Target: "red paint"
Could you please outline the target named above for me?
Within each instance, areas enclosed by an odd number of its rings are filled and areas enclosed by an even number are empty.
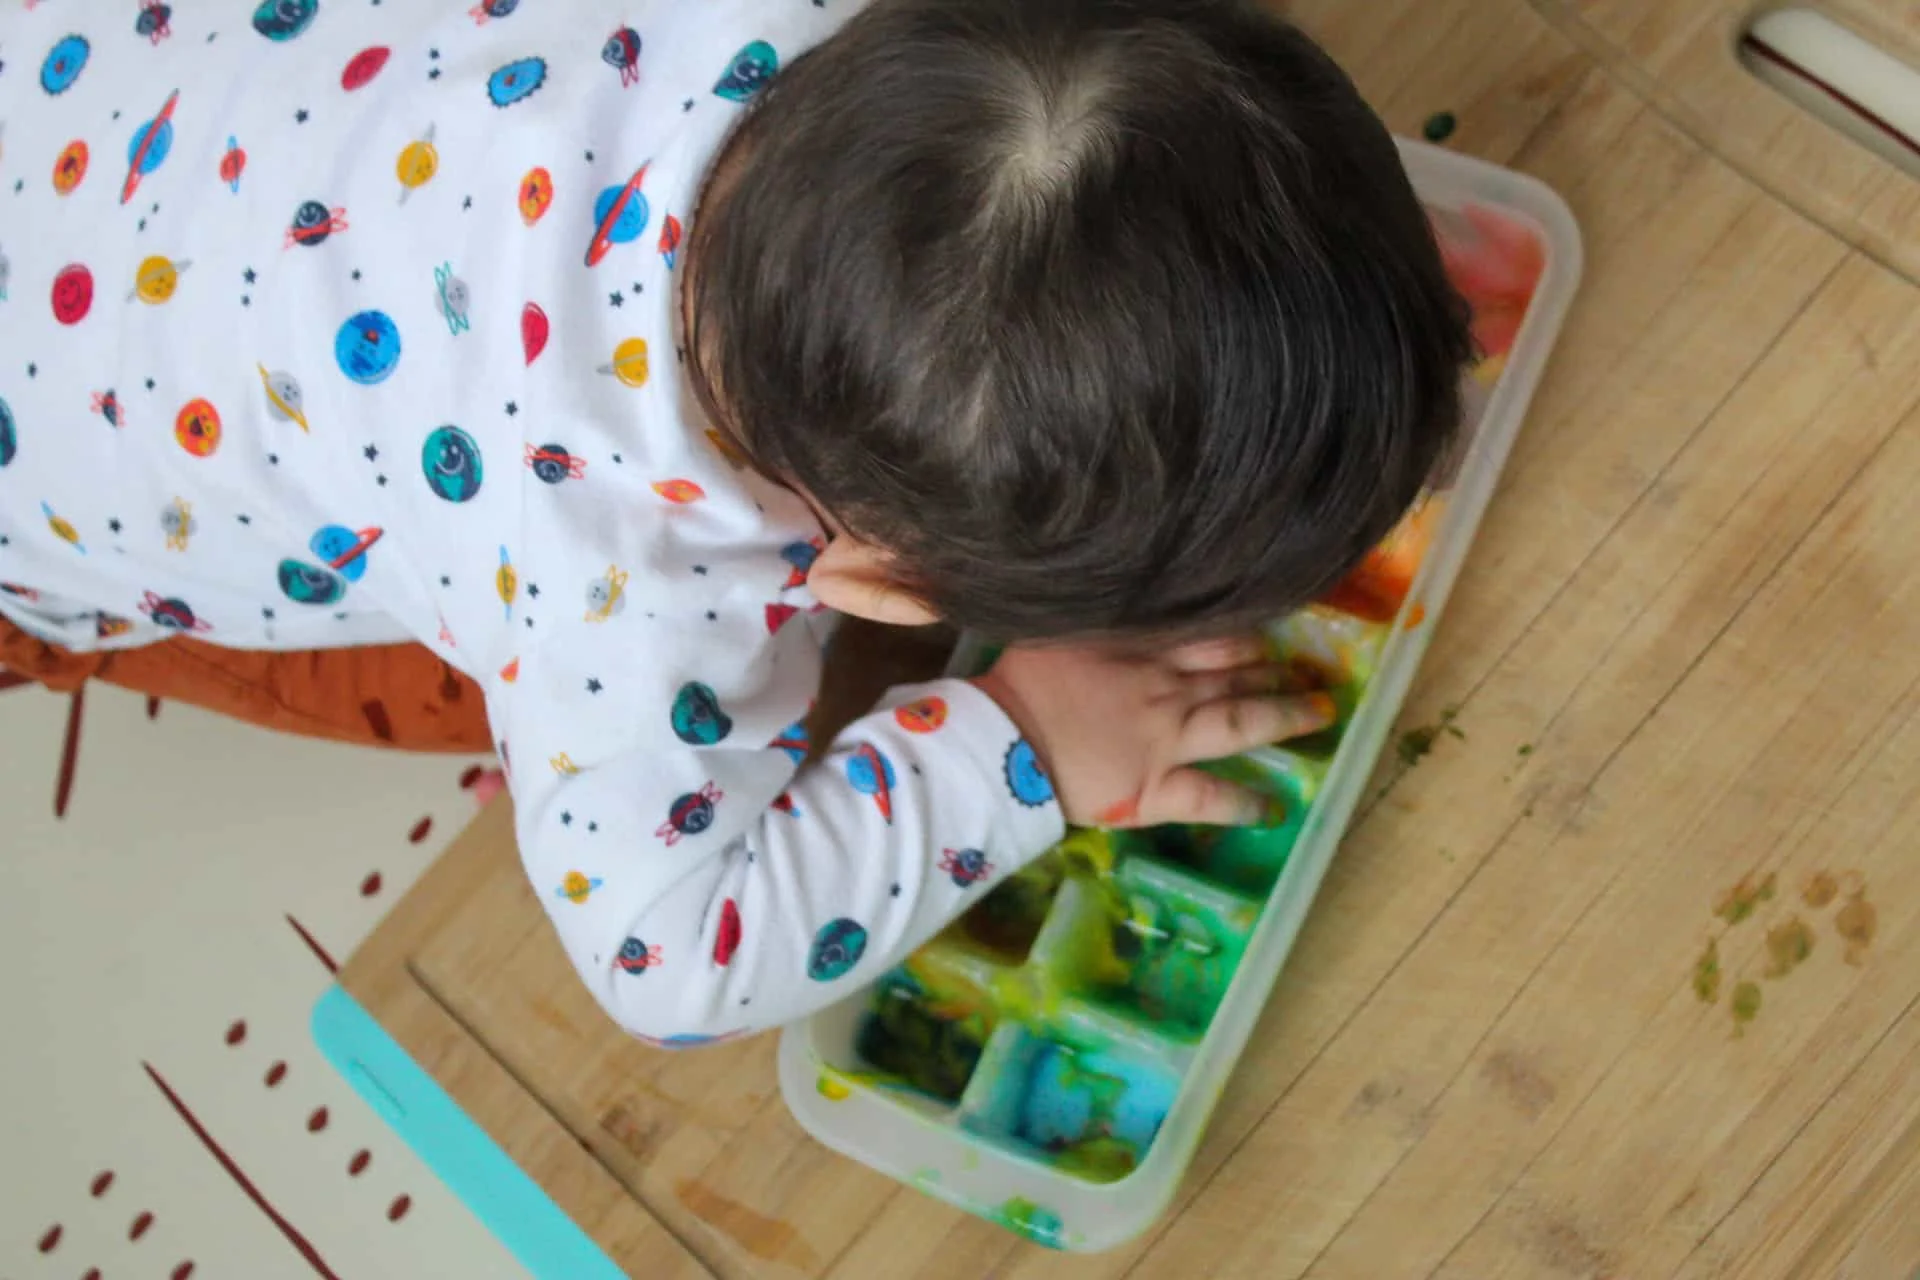
[[[459,785],[462,790],[469,790],[482,778],[484,771],[483,767],[476,764],[470,766],[462,772],[459,781]]]
[[[346,64],[341,76],[341,85],[344,91],[352,92],[365,86],[385,67],[391,52],[387,47],[373,46],[359,52]]]
[[[143,1211],[135,1217],[130,1226],[128,1238],[133,1241],[138,1241],[152,1226],[155,1216],[149,1211]]]
[[[1116,803],[1100,813],[1096,815],[1096,823],[1101,826],[1117,827],[1133,822],[1139,816],[1139,797],[1135,796]]]
[[[371,1155],[368,1150],[362,1149],[353,1156],[348,1166],[348,1173],[350,1177],[357,1177],[362,1174],[371,1162]]]
[[[387,1209],[387,1219],[391,1222],[398,1222],[405,1217],[411,1207],[411,1200],[409,1195],[403,1193],[394,1199]]]
[[[77,760],[84,715],[84,684],[71,695],[62,748],[60,754],[54,801],[55,818],[64,818],[69,805],[77,766]]]
[[[420,819],[413,825],[408,834],[409,843],[418,844],[425,840],[432,828],[432,818],[428,816]]]
[[[239,1187],[276,1226],[322,1280],[340,1280],[313,1246],[264,1196],[253,1182],[215,1139],[163,1077],[148,1063],[142,1062],[143,1069],[182,1120]]]
[[[722,968],[728,965],[739,945],[742,937],[742,928],[740,914],[734,899],[729,898],[724,901],[718,930],[713,950],[713,961]]]
[[[90,1186],[91,1197],[98,1198],[104,1195],[113,1183],[115,1176],[111,1170],[105,1170],[96,1175]]]
[[[233,1022],[225,1033],[225,1042],[229,1047],[237,1046],[243,1042],[247,1033],[246,1022],[242,1019]]]
[[[173,1271],[170,1276],[170,1280],[188,1280],[194,1273],[195,1265],[192,1260],[184,1260]]]
[[[330,954],[297,919],[287,913],[284,918],[330,974],[338,974],[338,965]]]
[[[275,1061],[266,1072],[264,1079],[265,1086],[270,1089],[278,1086],[284,1079],[287,1073],[287,1064],[283,1061]]]
[[[359,891],[362,897],[372,897],[379,893],[383,884],[381,874],[377,871],[368,874],[361,883]]]
[[[63,1227],[57,1223],[46,1230],[38,1242],[38,1250],[42,1255],[51,1253],[58,1245],[63,1235]]]
[[[307,1121],[307,1131],[311,1133],[318,1133],[326,1129],[329,1119],[327,1107],[322,1106],[315,1109],[310,1115]]]

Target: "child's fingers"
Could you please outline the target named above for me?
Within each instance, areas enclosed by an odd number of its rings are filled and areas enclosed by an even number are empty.
[[[1225,670],[1256,665],[1268,658],[1266,643],[1258,634],[1205,640],[1183,645],[1167,653],[1163,660],[1171,669],[1189,673]]]
[[[1313,733],[1332,724],[1338,715],[1332,697],[1322,691],[1302,695],[1228,697],[1195,706],[1182,725],[1176,745],[1175,761],[1185,764],[1221,759],[1262,746]]]
[[[1194,768],[1180,768],[1166,775],[1143,796],[1136,825],[1187,824],[1230,826],[1252,825],[1264,820],[1267,803],[1255,793]]]
[[[1271,662],[1221,671],[1205,671],[1186,675],[1182,679],[1180,692],[1190,706],[1230,698],[1305,692],[1308,688],[1289,667]]]

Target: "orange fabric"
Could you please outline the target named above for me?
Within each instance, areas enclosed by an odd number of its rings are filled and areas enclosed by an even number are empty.
[[[74,691],[90,678],[168,701],[190,704],[267,728],[331,740],[420,751],[473,752],[493,749],[481,690],[419,644],[298,652],[267,652],[224,649],[183,637],[140,648],[103,653],[77,654],[52,646],[0,619],[0,668],[58,691]]]

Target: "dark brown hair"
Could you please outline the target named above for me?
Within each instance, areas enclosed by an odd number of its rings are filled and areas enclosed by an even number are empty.
[[[852,532],[895,553],[913,589],[951,622],[1001,639],[1236,626],[1276,616],[1324,591],[1395,525],[1445,454],[1458,428],[1458,374],[1470,351],[1464,315],[1390,137],[1341,71],[1296,28],[1239,0],[878,0],[771,82],[728,145],[728,172],[702,205],[690,241],[688,366],[703,403],[763,467],[805,489]]]

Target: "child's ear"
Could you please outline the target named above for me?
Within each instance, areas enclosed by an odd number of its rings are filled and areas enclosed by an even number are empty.
[[[900,583],[891,554],[846,534],[834,538],[816,559],[809,572],[808,583],[817,601],[842,613],[893,626],[922,627],[941,621],[938,613]]]

